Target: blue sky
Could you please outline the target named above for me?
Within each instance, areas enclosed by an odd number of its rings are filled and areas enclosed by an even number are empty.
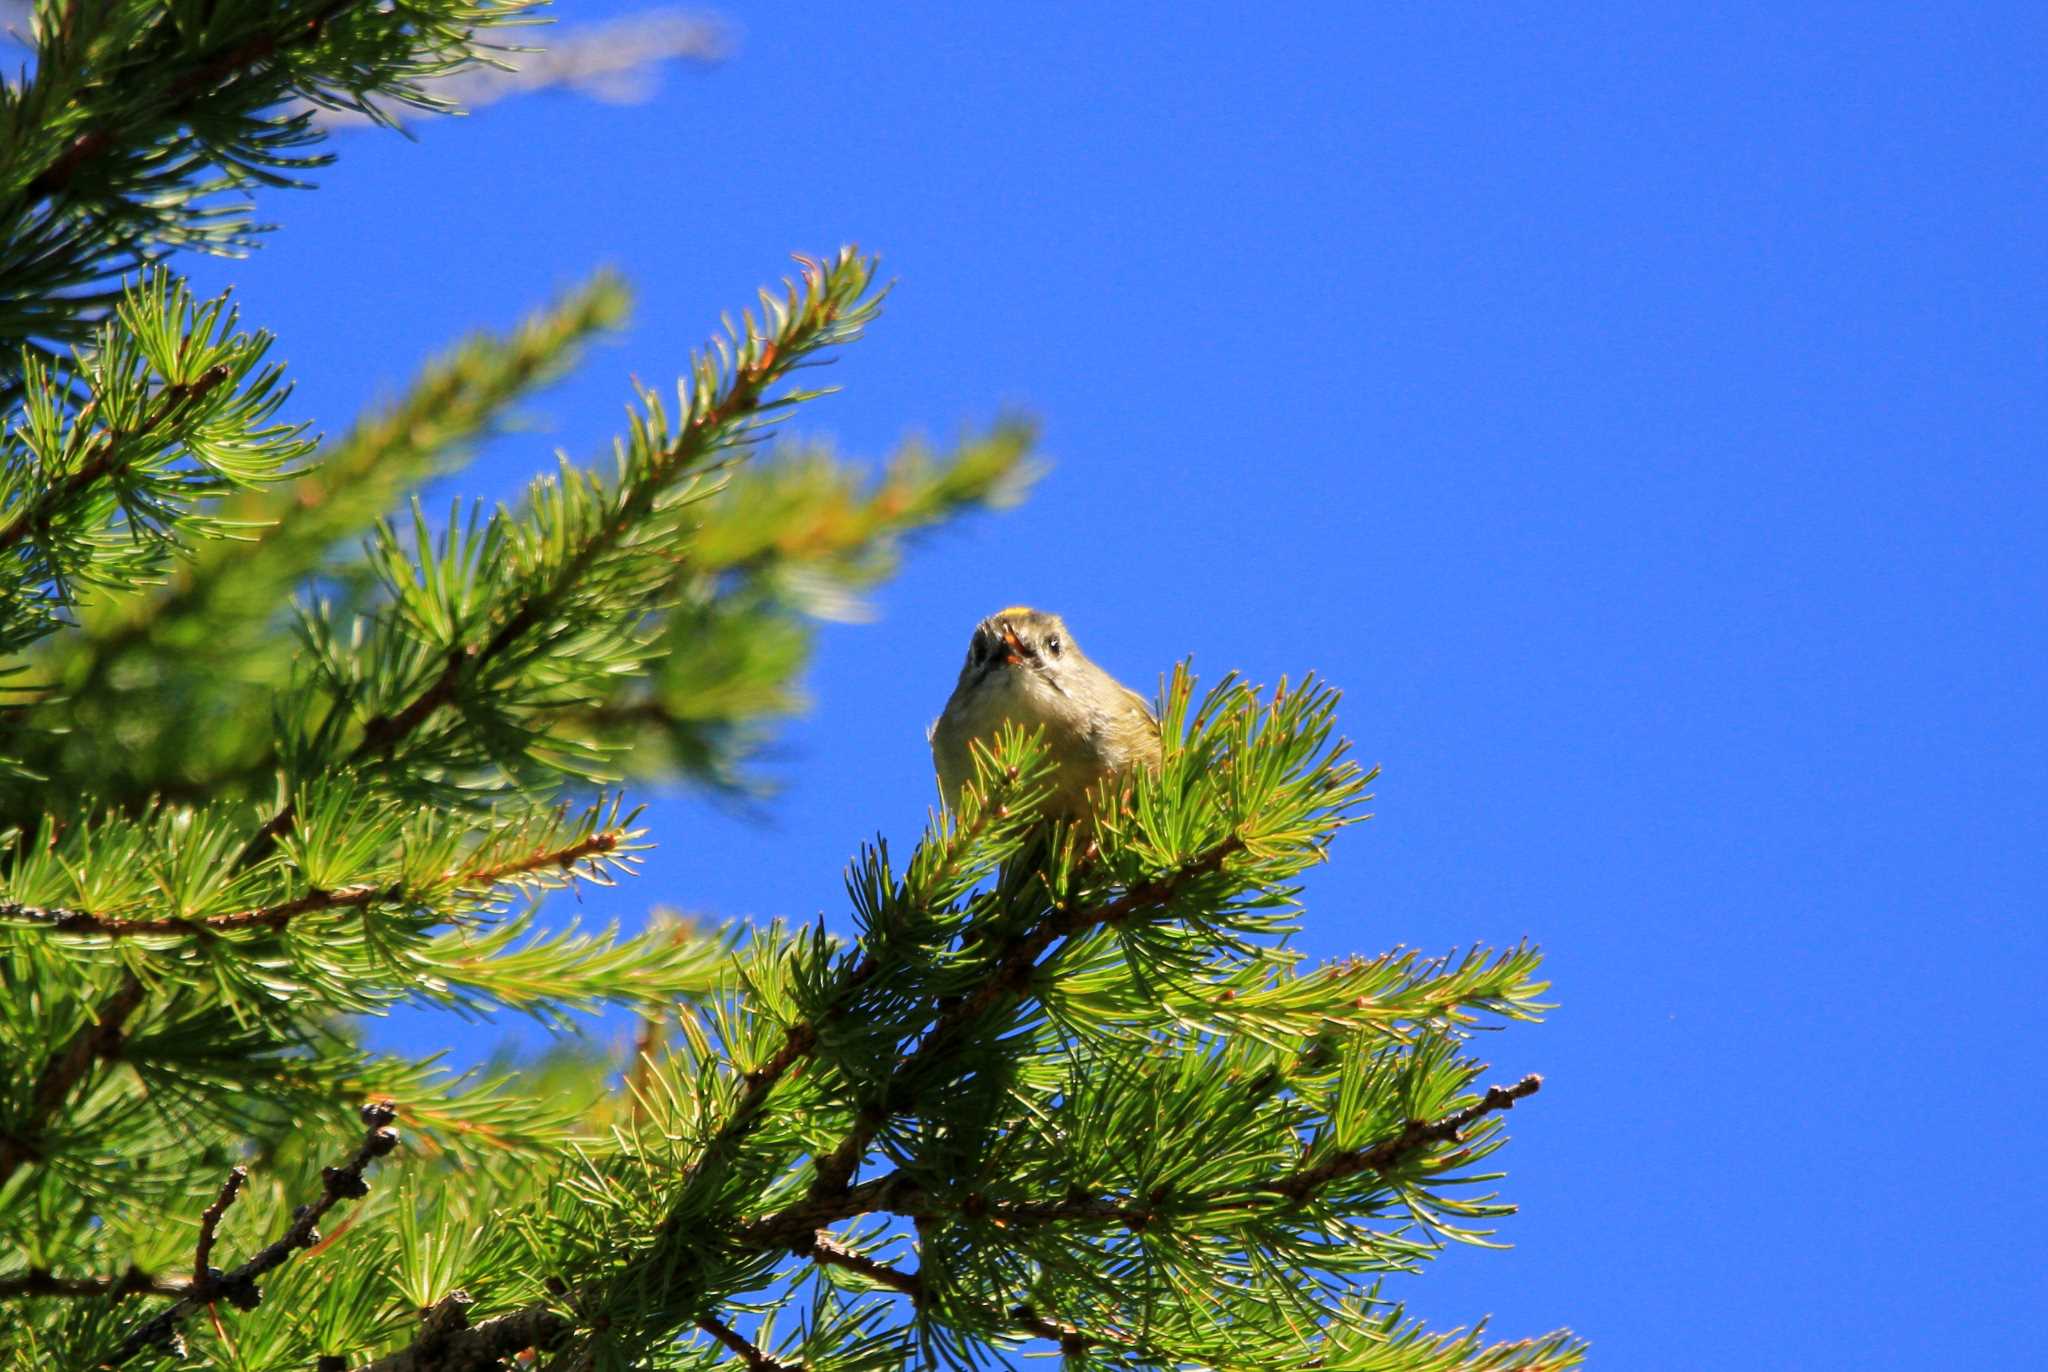
[[[1384,771],[1372,822],[1348,833],[1310,886],[1302,948],[1311,955],[1536,939],[1549,951],[1559,1013],[1488,1041],[1498,1081],[1542,1070],[1547,1089],[1511,1118],[1509,1252],[1455,1251],[1400,1293],[1441,1326],[1490,1313],[1503,1336],[1573,1325],[1611,1367],[2023,1365],[2037,1354],[2023,1311],[2044,1304],[2043,1058],[2044,564],[2048,11],[2018,6],[1073,7],[731,6],[739,46],[723,67],[673,72],[643,106],[539,96],[420,128],[417,142],[351,132],[320,193],[265,201],[282,229],[252,261],[199,266],[201,284],[237,283],[246,319],[279,331],[301,413],[331,432],[464,328],[505,322],[600,262],[620,265],[641,292],[636,324],[544,402],[545,427],[495,445],[462,484],[498,496],[564,449],[594,456],[618,426],[630,375],[666,385],[726,311],[804,252],[858,241],[900,279],[886,316],[801,424],[870,456],[917,430],[943,437],[1015,405],[1041,417],[1051,470],[1028,504],[920,544],[870,624],[827,629],[808,686],[816,708],[781,734],[771,769],[786,791],[754,819],[684,796],[652,796],[653,853],[642,881],[584,898],[585,915],[636,922],[654,902],[719,916],[842,916],[841,866],[864,837],[913,837],[933,792],[922,729],[942,704],[974,618],[1017,600],[1062,610],[1091,654],[1144,690],[1179,656],[1266,680],[1315,668],[1346,689],[1345,730]],[[476,1056],[505,1031],[408,1018],[385,1041]],[[590,2],[562,12],[570,24],[627,11]]]

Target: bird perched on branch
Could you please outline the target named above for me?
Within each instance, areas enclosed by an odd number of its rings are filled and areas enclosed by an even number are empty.
[[[1156,771],[1161,757],[1160,729],[1146,702],[1087,658],[1057,615],[1019,606],[1002,610],[977,624],[954,690],[929,735],[944,801],[956,805],[961,788],[974,778],[971,743],[991,744],[1004,723],[1043,729],[1044,741],[1057,768],[1055,788],[1041,813],[1077,820],[1087,817],[1090,790],[1105,777],[1127,777],[1141,767]]]

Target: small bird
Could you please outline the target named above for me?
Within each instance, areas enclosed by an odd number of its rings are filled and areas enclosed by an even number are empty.
[[[1140,767],[1156,771],[1162,754],[1159,727],[1146,702],[1084,656],[1059,616],[1022,606],[1003,609],[977,625],[954,690],[928,734],[943,798],[949,806],[957,803],[961,788],[974,778],[971,743],[991,744],[1002,725],[1011,722],[1028,730],[1043,726],[1044,741],[1057,767],[1055,788],[1041,812],[1050,816],[1081,820],[1088,815],[1088,793],[1103,777],[1126,777]]]

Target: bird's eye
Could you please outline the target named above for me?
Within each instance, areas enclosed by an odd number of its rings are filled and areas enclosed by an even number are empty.
[[[1062,652],[1062,643],[1058,635],[1048,635],[1044,642],[1045,649],[1050,655],[1057,656]]]

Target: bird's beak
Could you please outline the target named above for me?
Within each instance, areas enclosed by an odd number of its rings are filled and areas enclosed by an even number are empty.
[[[1013,628],[1006,622],[1000,626],[1002,640],[1007,650],[1002,661],[1009,665],[1021,665],[1027,651]]]

